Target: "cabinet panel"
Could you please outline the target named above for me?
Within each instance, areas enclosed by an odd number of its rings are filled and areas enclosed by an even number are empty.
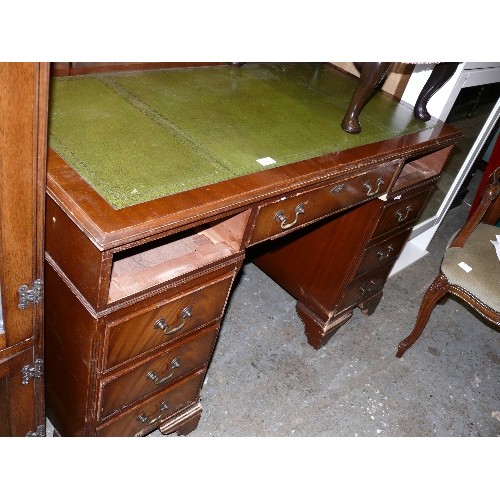
[[[397,227],[402,227],[413,222],[417,217],[425,203],[430,193],[430,188],[428,190],[411,195],[412,196],[403,195],[402,199],[397,203],[387,205],[384,209],[374,235],[374,238]]]
[[[366,272],[373,270],[382,265],[396,258],[399,254],[405,242],[409,235],[410,231],[406,230],[382,241],[380,241],[367,248],[364,254],[355,276],[359,276]]]
[[[258,213],[251,238],[251,244],[275,237],[301,227],[306,224],[371,198],[382,195],[390,186],[392,177],[396,172],[399,162],[390,162],[379,166],[372,170],[323,188],[301,193],[288,197],[284,197],[273,202],[259,207]]]
[[[196,402],[199,397],[199,393],[205,372],[205,370],[201,370],[190,376],[159,394],[136,406],[126,412],[116,420],[97,429],[97,436],[109,437],[114,436],[131,436],[141,434],[158,427],[159,423],[165,420],[171,416]]]
[[[103,418],[142,397],[170,384],[184,375],[208,362],[210,358],[218,332],[218,325],[193,337],[189,337],[184,341],[155,359],[142,364],[130,371],[102,382],[102,399],[100,415]]]
[[[15,436],[26,436],[28,432],[35,432],[38,424],[35,421],[34,408],[33,408],[35,381],[33,378],[25,379],[23,384],[24,375],[22,370],[24,366],[33,366],[33,350],[29,349],[0,362],[0,437]]]
[[[29,432],[39,435],[44,426],[43,376],[22,385],[21,369],[25,366],[35,366],[35,359],[41,359],[43,350],[43,277],[44,211],[46,168],[49,63],[0,63],[0,291],[0,435],[24,436]],[[21,286],[24,296],[22,302],[20,291]]]
[[[137,315],[131,316],[124,315],[117,319],[111,318],[106,328],[105,341],[105,369],[109,369],[141,354],[162,345],[166,345],[195,329],[222,316],[234,274],[213,283],[199,288],[187,294],[165,301],[160,296],[156,305],[148,310]]]
[[[346,290],[337,311],[339,312],[349,307],[353,307],[362,302],[368,299],[376,293],[381,290],[390,271],[391,267],[390,263],[370,274],[361,277],[351,283]]]

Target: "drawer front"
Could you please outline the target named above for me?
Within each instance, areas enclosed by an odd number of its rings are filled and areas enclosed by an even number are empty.
[[[123,437],[134,436],[159,426],[161,422],[165,420],[170,416],[176,413],[198,401],[205,370],[201,370],[162,392],[145,402],[131,409],[122,416],[110,424],[103,426],[97,430],[97,435],[103,437]]]
[[[345,309],[356,305],[368,299],[383,288],[384,284],[393,264],[389,263],[383,267],[372,273],[364,276],[352,282],[347,288],[337,312],[340,312]]]
[[[303,226],[311,222],[373,197],[379,196],[386,192],[397,169],[399,162],[390,162],[379,166],[370,171],[358,175],[341,182],[317,189],[282,198],[270,203],[259,207],[251,237],[250,244],[252,244],[276,237]]]
[[[166,345],[196,328],[208,323],[222,316],[234,274],[223,279],[212,283],[185,295],[173,299],[145,312],[141,312],[131,317],[123,317],[107,325],[105,337],[105,369],[109,369],[115,366],[161,345]]]
[[[374,270],[392,260],[398,256],[411,231],[406,230],[391,237],[383,241],[377,243],[367,248],[365,251],[355,276],[359,276],[369,271]]]
[[[218,331],[218,324],[216,326],[202,331],[194,337],[189,337],[174,348],[158,357],[148,361],[117,377],[106,380],[101,383],[100,419],[104,418],[139,399],[163,387],[167,386],[184,375],[205,364],[210,360]]]
[[[415,221],[424,205],[429,195],[431,190],[427,190],[410,196],[404,196],[401,200],[396,203],[387,205],[382,211],[381,217],[378,224],[373,237],[378,236],[397,227],[402,227]]]

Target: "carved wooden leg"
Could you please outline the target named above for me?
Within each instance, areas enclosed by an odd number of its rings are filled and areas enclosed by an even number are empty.
[[[333,318],[326,322],[317,317],[311,310],[299,302],[297,302],[296,307],[297,314],[303,323],[306,336],[309,344],[317,350],[324,346],[336,332],[352,315],[352,309],[341,314],[340,316]]]
[[[180,436],[185,436],[189,434],[194,431],[197,427],[199,423],[201,417],[201,413],[198,413],[184,423],[176,429],[176,433]]]
[[[413,330],[410,335],[400,342],[396,356],[400,359],[409,347],[411,347],[421,334],[426,325],[435,306],[448,292],[448,282],[444,274],[440,273],[427,290],[422,300],[416,322]]]
[[[389,68],[392,63],[380,62],[365,62],[361,64],[360,79],[352,98],[349,106],[341,125],[343,130],[349,133],[356,134],[361,131],[361,127],[359,123],[359,115],[378,85],[382,82]]]
[[[179,414],[168,419],[160,426],[159,430],[166,435],[175,432],[180,436],[188,434],[195,430],[201,418],[202,408],[200,403],[196,402]]]
[[[454,62],[437,63],[421,92],[415,104],[414,111],[414,116],[418,119],[424,121],[428,121],[431,117],[427,110],[427,104],[430,99],[451,77],[455,72],[459,64]]]

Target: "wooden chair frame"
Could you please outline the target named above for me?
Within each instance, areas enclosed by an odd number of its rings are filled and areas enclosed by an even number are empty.
[[[433,310],[437,303],[443,303],[448,299],[447,294],[451,294],[463,300],[487,320],[500,327],[500,312],[493,309],[485,304],[470,292],[462,287],[451,284],[441,269],[438,275],[427,290],[422,300],[414,328],[410,335],[399,343],[396,357],[401,358],[408,348],[412,346],[420,336],[428,321]],[[449,247],[463,247],[465,243],[479,223],[495,225],[500,217],[500,166],[491,175],[483,193],[481,202],[476,211],[452,241]]]

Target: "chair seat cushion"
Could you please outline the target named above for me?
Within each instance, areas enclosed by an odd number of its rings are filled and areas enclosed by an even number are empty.
[[[500,311],[500,261],[491,242],[497,240],[496,235],[500,235],[500,228],[485,224],[479,224],[470,236],[463,248],[453,247],[446,250],[441,267],[441,269],[451,284],[459,286],[467,290],[488,306],[496,311]],[[458,265],[463,262],[473,269],[468,273]]]

